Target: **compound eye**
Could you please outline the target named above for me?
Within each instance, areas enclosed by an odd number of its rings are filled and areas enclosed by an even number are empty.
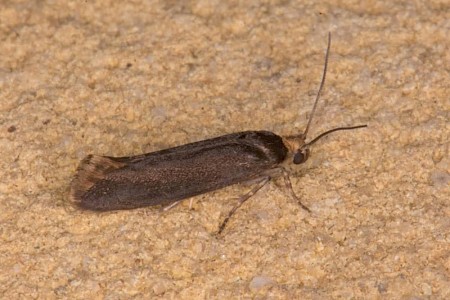
[[[296,164],[301,164],[305,162],[308,159],[309,155],[309,149],[305,149],[304,151],[300,150],[296,152],[293,159],[293,163]]]

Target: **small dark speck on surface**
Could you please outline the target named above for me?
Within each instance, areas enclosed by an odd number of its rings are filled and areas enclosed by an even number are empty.
[[[17,130],[16,126],[12,125],[13,126],[8,127],[7,131],[10,133],[15,132]]]
[[[386,293],[387,291],[387,285],[384,283],[378,283],[377,288],[379,293],[382,294]]]

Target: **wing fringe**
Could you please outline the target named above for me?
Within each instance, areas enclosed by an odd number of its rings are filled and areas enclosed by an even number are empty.
[[[126,166],[126,164],[115,160],[111,157],[100,156],[96,155],[89,155],[80,162],[73,180],[72,181],[70,187],[70,199],[72,203],[77,204],[81,203],[86,192],[94,185],[99,181],[103,179],[111,172],[122,167]]]

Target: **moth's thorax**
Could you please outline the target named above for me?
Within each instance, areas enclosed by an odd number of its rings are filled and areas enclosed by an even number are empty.
[[[308,148],[305,140],[306,138],[305,134],[298,134],[300,135],[289,136],[283,138],[283,142],[288,149],[287,161],[288,160],[294,164],[301,164],[305,162],[309,158],[310,152],[309,148]]]

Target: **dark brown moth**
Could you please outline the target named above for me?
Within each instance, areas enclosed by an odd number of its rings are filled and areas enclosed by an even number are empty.
[[[288,173],[281,165],[284,161],[290,161],[294,164],[302,164],[308,159],[310,152],[309,147],[322,137],[332,132],[366,127],[366,125],[334,128],[321,134],[312,140],[306,143],[307,134],[325,81],[331,38],[329,34],[321,84],[305,131],[298,135],[283,137],[268,131],[247,131],[229,134],[160,151],[130,157],[116,157],[89,155],[83,159],[71,184],[70,199],[84,210],[105,211],[131,209],[148,206],[164,205],[168,208],[173,207],[184,199],[239,183],[252,181],[256,183],[249,192],[239,198],[237,205],[233,208],[220,226],[219,233],[224,229],[229,219],[238,208],[272,178],[283,176],[291,195],[305,210],[310,210],[300,202],[292,189]]]

